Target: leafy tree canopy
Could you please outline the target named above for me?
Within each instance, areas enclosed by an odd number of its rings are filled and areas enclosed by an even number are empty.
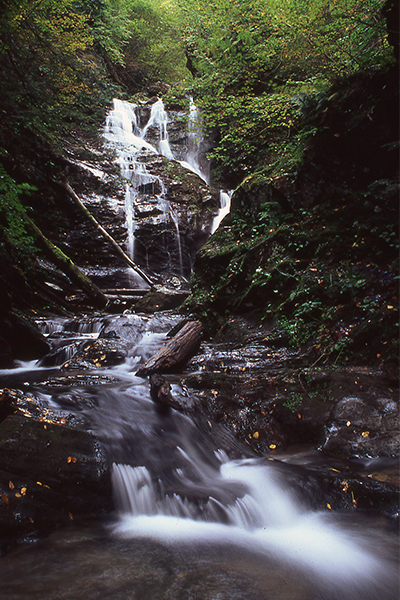
[[[196,79],[191,90],[204,110],[208,124],[216,129],[220,136],[214,155],[224,174],[236,170],[239,179],[254,165],[255,156],[259,162],[283,155],[289,144],[294,145],[304,101],[328,88],[334,79],[361,71],[387,68],[393,61],[393,52],[388,43],[386,23],[381,13],[385,0],[286,0],[215,0],[205,3],[198,0],[178,0],[189,67]]]

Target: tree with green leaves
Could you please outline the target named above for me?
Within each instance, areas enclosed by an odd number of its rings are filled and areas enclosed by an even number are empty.
[[[298,127],[304,101],[328,88],[336,78],[351,75],[358,72],[385,69],[393,63],[393,51],[389,44],[386,23],[382,15],[384,0],[289,0],[283,3],[279,0],[215,0],[204,4],[196,0],[177,0],[183,25],[182,34],[185,41],[189,67],[195,78],[191,91],[204,111],[206,122],[217,134],[217,143],[213,156],[219,168],[215,172],[217,176],[237,172],[237,183],[256,163],[275,162],[297,144]]]

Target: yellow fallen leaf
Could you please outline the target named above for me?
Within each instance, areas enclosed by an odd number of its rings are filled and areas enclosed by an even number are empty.
[[[276,449],[276,444],[270,444],[269,447],[271,449]]]
[[[253,437],[253,438],[258,439],[259,437],[259,433],[258,431],[254,432]]]
[[[330,504],[328,502],[327,505],[326,505],[329,510],[333,509],[332,508]]]
[[[344,492],[347,492],[349,487],[349,485],[347,481],[343,481],[342,484],[343,488],[342,488]]]
[[[346,425],[348,428],[351,424],[351,421],[347,421]]]
[[[27,491],[27,488],[26,487],[22,487],[21,490],[21,494],[25,496]]]
[[[76,463],[77,461],[76,457],[69,456],[67,459],[67,462],[70,463]]]
[[[330,469],[333,471],[338,473],[341,472],[337,469],[333,468]]]
[[[365,432],[361,432],[363,433],[361,434],[363,438],[365,438],[369,436],[370,432],[368,431],[363,431]]]
[[[17,492],[16,494],[15,492],[15,497],[20,498],[23,496],[21,494]]]
[[[69,517],[72,521],[74,519],[72,514],[73,513],[69,512]]]
[[[36,484],[40,486],[44,485],[40,482],[38,481],[37,481]]]
[[[11,490],[14,489],[15,486],[14,485],[11,480],[10,482],[9,480],[9,482],[8,486]]]

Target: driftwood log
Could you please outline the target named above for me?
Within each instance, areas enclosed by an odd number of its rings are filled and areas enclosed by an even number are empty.
[[[136,373],[136,375],[142,377],[156,373],[172,371],[187,361],[197,349],[200,344],[202,337],[202,325],[200,321],[189,321],[182,327],[174,337],[157,351],[147,362],[142,365]]]

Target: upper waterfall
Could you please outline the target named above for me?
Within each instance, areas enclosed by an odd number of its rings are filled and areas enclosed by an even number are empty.
[[[127,234],[126,245],[128,255],[138,264],[151,271],[158,273],[170,273],[187,279],[190,275],[195,252],[206,242],[209,235],[214,232],[227,210],[229,196],[209,187],[200,116],[191,98],[185,137],[180,134],[179,143],[171,144],[169,137],[169,125],[177,131],[177,122],[171,121],[161,99],[143,104],[135,104],[123,100],[115,99],[106,119],[104,137],[116,153],[118,163],[125,187],[124,196],[124,211]],[[191,172],[197,174],[201,179],[192,178]]]

